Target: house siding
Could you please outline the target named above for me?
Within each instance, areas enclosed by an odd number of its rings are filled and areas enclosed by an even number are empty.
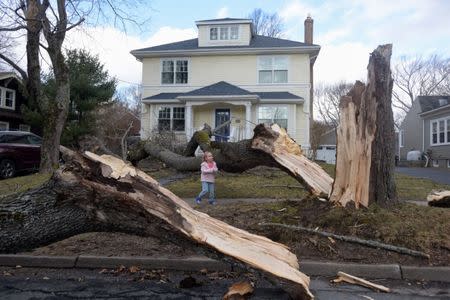
[[[161,93],[176,92],[186,92],[222,81],[236,85],[252,92],[277,91],[289,92],[304,98],[304,104],[287,104],[289,113],[288,120],[288,133],[302,146],[309,147],[309,114],[310,66],[308,53],[283,55],[288,57],[288,84],[258,84],[258,72],[257,67],[258,55],[237,55],[186,57],[177,56],[189,59],[188,78],[188,84],[182,85],[161,85],[161,58],[146,58],[142,59],[143,67],[142,77],[143,87],[143,98]],[[205,122],[214,126],[213,113],[215,107],[230,107],[232,116],[237,116],[245,121],[245,106],[234,106],[230,104],[217,104],[203,107],[193,106],[194,128],[200,128]],[[142,111],[142,139],[148,137],[157,124],[157,112],[160,105],[143,104]],[[250,121],[257,122],[257,105],[252,105]]]
[[[404,140],[403,143],[403,147],[399,147],[395,153],[400,153],[400,160],[406,160],[407,154],[409,151],[414,150],[424,151],[423,140],[422,138],[423,130],[422,120],[418,114],[421,112],[419,101],[416,99],[413,103],[411,108],[405,117],[400,127],[403,132],[403,136]]]
[[[429,115],[424,117],[424,133],[425,151],[429,149],[432,151],[432,158],[439,160],[439,167],[447,167],[447,162],[450,158],[450,145],[431,145],[431,133],[430,128],[432,120],[443,118],[450,118],[450,108],[449,110]]]

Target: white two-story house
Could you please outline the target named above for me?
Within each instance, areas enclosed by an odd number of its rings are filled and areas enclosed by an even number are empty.
[[[305,21],[305,42],[274,38],[254,34],[252,20],[229,18],[197,21],[198,38],[130,51],[142,64],[142,103],[141,138],[146,139],[156,132],[163,130],[169,130],[181,137],[189,139],[195,130],[202,128],[205,122],[214,128],[226,122],[217,133],[216,139],[235,141],[251,137],[254,126],[259,123],[277,123],[287,129],[288,133],[303,147],[309,148],[310,122],[312,118],[312,84],[313,66],[321,47],[312,43],[313,20],[309,16]]]

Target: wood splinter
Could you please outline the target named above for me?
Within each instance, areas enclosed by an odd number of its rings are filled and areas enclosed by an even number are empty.
[[[338,276],[339,277],[331,281],[335,283],[344,282],[345,282],[362,286],[388,293],[388,292],[392,291],[390,289],[382,285],[372,283],[372,282],[366,280],[346,273],[340,271],[340,272],[337,273]]]

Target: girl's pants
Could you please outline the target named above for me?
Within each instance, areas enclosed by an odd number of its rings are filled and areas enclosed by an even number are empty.
[[[210,182],[202,181],[202,190],[199,194],[197,198],[201,198],[200,199],[208,193],[209,193],[209,202],[215,202],[215,187],[213,182]]]

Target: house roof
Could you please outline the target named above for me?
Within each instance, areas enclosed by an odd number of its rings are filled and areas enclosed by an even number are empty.
[[[172,100],[178,98],[190,97],[221,96],[254,96],[259,99],[282,100],[303,100],[303,98],[286,91],[264,92],[251,92],[245,89],[241,88],[237,86],[224,81],[221,81],[216,83],[197,89],[184,93],[162,93],[144,98],[143,99],[144,101],[153,102],[150,100]]]
[[[218,18],[220,19],[215,19],[201,20],[195,21],[198,22],[215,22],[232,21],[252,21],[252,19],[240,18]]]
[[[0,70],[0,80],[1,80],[9,78],[14,78],[18,80],[18,81],[22,81],[21,80],[17,75],[16,73],[12,72],[1,72]]]
[[[211,46],[199,47],[198,42],[198,38],[171,43],[150,47],[133,50],[131,53],[136,57],[141,57],[145,54],[158,53],[168,51],[194,51],[217,50],[235,49],[248,50],[254,50],[270,48],[274,48],[287,49],[291,48],[295,49],[299,48],[310,49],[313,51],[319,51],[320,46],[313,44],[308,44],[301,42],[277,38],[259,35],[253,35],[249,45],[218,46]]]
[[[450,96],[418,96],[417,99],[419,102],[421,110],[421,113],[425,113],[442,107],[450,105]],[[440,100],[443,99],[444,101]]]

